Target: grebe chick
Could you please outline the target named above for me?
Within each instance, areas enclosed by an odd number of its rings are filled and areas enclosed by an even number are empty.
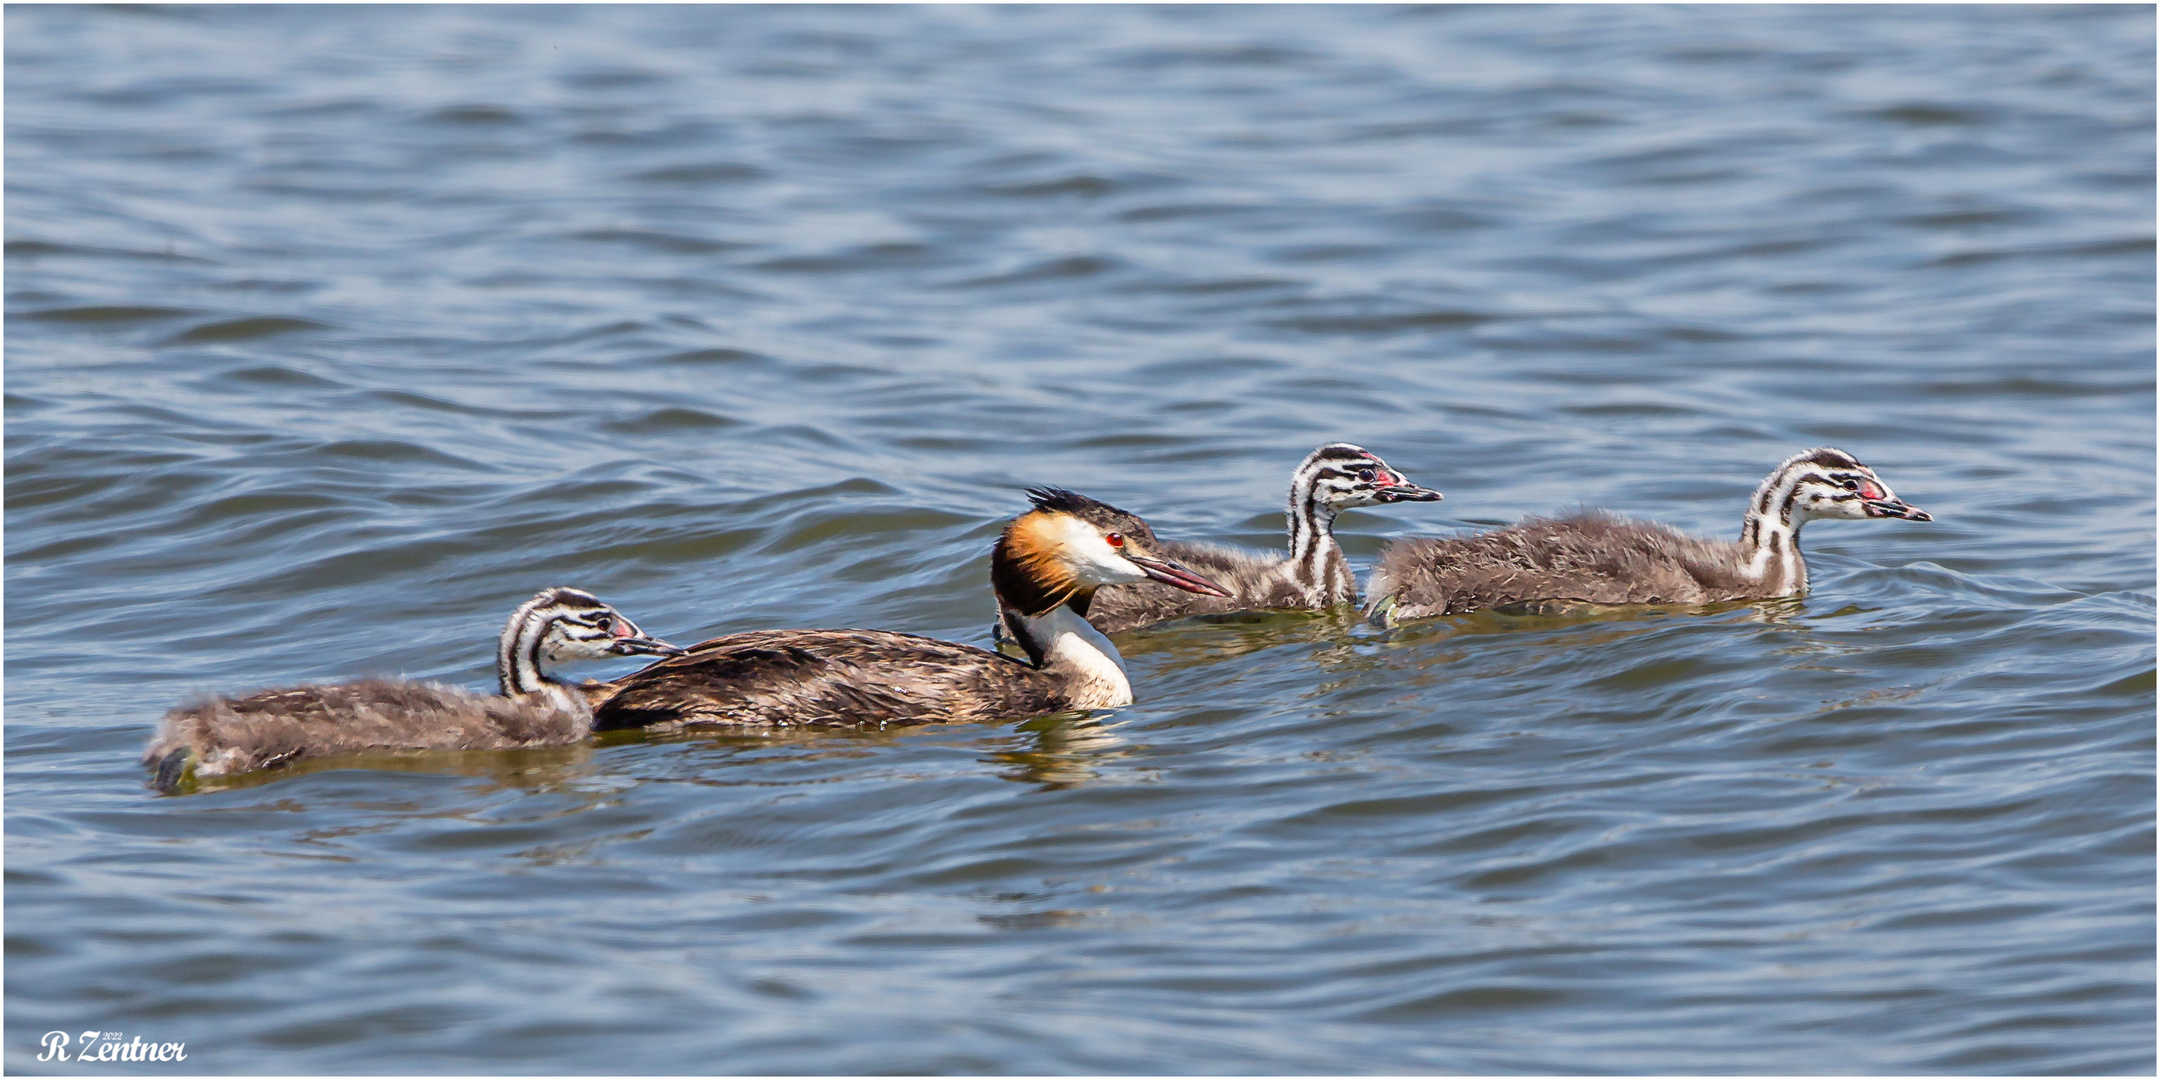
[[[1842,450],[1817,448],[1792,456],[1761,483],[1749,504],[1738,542],[1691,537],[1663,525],[1625,520],[1594,511],[1563,518],[1534,518],[1495,532],[1456,538],[1407,540],[1384,549],[1370,580],[1367,615],[1381,615],[1390,622],[1501,607],[1557,602],[1615,605],[1653,603],[1689,605],[1798,595],[1807,588],[1807,572],[1798,544],[1801,525],[1814,518],[1933,520],[1931,515],[1898,499],[1873,471]]]
[[[967,645],[895,632],[850,629],[757,631],[716,638],[611,683],[592,686],[596,729],[698,725],[868,725],[1017,719],[1055,712],[1110,708],[1132,703],[1132,690],[1118,650],[1084,619],[1091,601],[1102,586],[1150,580],[1195,593],[1224,596],[1222,588],[1165,557],[1147,524],[1132,514],[1060,488],[1029,490],[1033,508],[1008,524],[992,552],[991,577],[1009,633],[1027,654],[1027,661]]]
[[[1126,586],[1109,587],[1099,592],[1088,614],[1089,622],[1107,634],[1187,616],[1267,609],[1324,609],[1358,601],[1356,579],[1331,530],[1338,513],[1347,508],[1442,500],[1442,493],[1413,483],[1373,453],[1344,442],[1316,448],[1293,472],[1287,505],[1288,555],[1278,556],[1208,544],[1164,542],[1163,551],[1223,586],[1229,597],[1213,597]]]
[[[1316,448],[1293,472],[1287,505],[1288,555],[1275,555],[1215,545],[1164,541],[1161,550],[1225,588],[1228,597],[1173,592],[1136,585],[1108,586],[1098,592],[1086,618],[1105,634],[1190,616],[1270,609],[1324,609],[1358,601],[1356,579],[1331,530],[1337,515],[1344,509],[1409,502],[1440,501],[1442,493],[1413,483],[1374,454],[1350,443],[1333,443]],[[997,640],[1008,640],[1000,620]]]
[[[579,589],[555,588],[541,592],[511,614],[500,639],[498,654],[499,697],[437,684],[390,680],[366,680],[334,685],[305,685],[183,707],[170,712],[144,754],[145,765],[154,771],[152,786],[167,792],[176,788],[190,765],[198,778],[232,775],[330,754],[374,748],[503,749],[572,743],[588,736],[593,716],[582,691],[552,680],[544,664],[629,655],[676,655],[683,650],[648,636],[617,611]]]

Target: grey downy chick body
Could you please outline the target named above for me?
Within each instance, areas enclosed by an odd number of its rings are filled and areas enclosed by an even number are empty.
[[[1692,537],[1662,525],[1589,512],[1561,518],[1532,518],[1501,530],[1471,536],[1400,541],[1384,549],[1369,582],[1367,613],[1397,621],[1495,608],[1558,603],[1613,605],[1656,603],[1690,605],[1797,595],[1807,588],[1807,570],[1798,545],[1801,525],[1816,518],[1932,520],[1931,515],[1898,499],[1873,471],[1841,450],[1819,447],[1791,457],[1760,484],[1749,503],[1738,542]]]
[[[1160,547],[1171,557],[1218,584],[1230,595],[1214,596],[1135,586],[1108,586],[1098,592],[1087,616],[1090,623],[1107,634],[1190,616],[1273,609],[1320,610],[1358,602],[1356,579],[1331,530],[1338,514],[1345,509],[1443,499],[1441,492],[1416,485],[1373,453],[1352,444],[1336,443],[1318,447],[1293,471],[1287,503],[1288,541],[1286,554],[1279,555],[1209,544],[1164,541]]]
[[[586,592],[557,587],[541,592],[511,614],[498,644],[499,697],[434,683],[374,679],[271,690],[242,697],[222,697],[170,711],[143,755],[155,788],[172,791],[190,767],[197,778],[227,776],[332,754],[369,749],[507,749],[579,742],[591,732],[592,712],[581,691],[551,679],[545,664],[628,655],[669,655],[681,650],[644,634],[630,620]]]
[[[590,685],[596,728],[679,728],[688,725],[775,726],[866,726],[1016,719],[1062,711],[1110,708],[1132,703],[1133,693],[1118,651],[1085,620],[1092,599],[1107,585],[1150,581],[1197,593],[1220,594],[1221,588],[1164,556],[1148,525],[1138,517],[1067,490],[1038,489],[1028,492],[1034,507],[1008,524],[992,552],[992,581],[1009,633],[1028,655],[1026,660],[958,643],[889,631],[838,629],[756,631],[716,638],[612,683]]]

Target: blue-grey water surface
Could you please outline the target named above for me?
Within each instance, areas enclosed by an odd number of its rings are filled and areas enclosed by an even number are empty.
[[[2151,1072],[2154,1062],[2154,15],[2152,8],[92,8],[10,6],[6,15],[6,1065],[15,1071],[1322,1072]],[[374,755],[176,798],[146,791],[136,756],[164,709],[201,692],[390,672],[488,687],[499,620],[542,585],[585,586],[678,642],[754,627],[860,625],[985,640],[988,544],[1030,483],[1065,484],[1148,515],[1162,535],[1277,546],[1290,466],[1334,438],[1365,444],[1448,501],[1345,515],[1340,531],[1360,569],[1388,537],[1474,529],[1587,503],[1732,537],[1747,493],[1778,459],[1815,444],[1849,449],[1937,521],[1815,524],[1808,598],[1700,611],[1449,618],[1383,632],[1345,615],[1176,624],[1121,637],[1141,702],[1103,715],[878,733],[622,738],[528,753]],[[37,1061],[47,1030],[186,1042],[186,1062],[121,1066]]]

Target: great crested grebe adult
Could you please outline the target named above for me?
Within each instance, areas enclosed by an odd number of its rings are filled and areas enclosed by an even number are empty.
[[[143,758],[156,789],[173,791],[190,767],[197,778],[227,776],[335,753],[378,748],[503,749],[572,743],[588,736],[593,716],[582,691],[551,679],[545,664],[628,655],[676,655],[683,650],[644,634],[632,621],[584,591],[552,587],[524,603],[510,616],[500,639],[497,662],[501,697],[436,684],[374,679],[331,685],[306,685],[211,701],[170,711]]]
[[[1749,504],[1738,542],[1695,538],[1659,524],[1625,520],[1594,511],[1563,518],[1534,518],[1498,531],[1465,537],[1401,541],[1384,549],[1369,583],[1367,613],[1396,621],[1493,608],[1557,602],[1611,605],[1651,603],[1696,604],[1790,596],[1806,591],[1807,571],[1798,545],[1801,525],[1816,518],[1932,520],[1931,515],[1898,499],[1873,471],[1842,450],[1817,447],[1787,459],[1759,486]]]
[[[1134,700],[1119,651],[1084,618],[1099,588],[1149,580],[1196,593],[1223,596],[1223,589],[1164,556],[1148,525],[1135,515],[1055,487],[1028,491],[1033,508],[1006,526],[992,553],[991,576],[1008,632],[1027,654],[1027,661],[972,646],[896,632],[848,629],[755,631],[712,639],[611,683],[590,685],[596,729],[698,725],[881,725],[1014,719],[1056,712],[1118,707]]]
[[[1357,602],[1356,579],[1331,530],[1340,511],[1356,507],[1442,500],[1442,493],[1414,484],[1376,455],[1350,443],[1333,443],[1316,448],[1293,472],[1287,505],[1288,555],[1274,555],[1214,545],[1165,541],[1161,550],[1222,586],[1229,596],[1194,595],[1133,586],[1112,586],[1101,589],[1088,612],[1088,621],[1106,634],[1188,616],[1268,609],[1323,609]]]

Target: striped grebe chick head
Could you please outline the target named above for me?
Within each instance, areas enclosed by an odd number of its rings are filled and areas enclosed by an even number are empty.
[[[634,655],[680,656],[684,650],[644,633],[627,617],[583,590],[558,587],[544,590],[520,606],[506,622],[498,655],[498,671],[505,696],[539,692],[549,683],[542,665]]]
[[[536,607],[532,615],[546,620],[547,628],[540,648],[543,658],[556,663],[634,655],[679,655],[684,651],[644,633],[632,620],[588,593],[572,588],[553,588],[538,595],[530,603]]]
[[[1375,454],[1351,443],[1335,443],[1321,446],[1310,454],[1293,474],[1291,497],[1293,504],[1306,501],[1315,502],[1333,512],[1351,508],[1407,502],[1441,501],[1441,492],[1415,484]]]
[[[1029,617],[1042,616],[1060,605],[1077,602],[1084,613],[1085,601],[1101,586],[1153,580],[1203,595],[1228,596],[1223,588],[1165,556],[1149,526],[1137,516],[1088,497],[1059,488],[1040,488],[1027,491],[1034,508],[1011,521],[1000,537],[992,561],[993,586],[1004,604]]]
[[[1762,513],[1775,513],[1778,507],[1763,505],[1766,500],[1777,501],[1782,487],[1785,503],[1791,507],[1792,523],[1819,518],[1866,519],[1891,518],[1924,522],[1933,520],[1930,514],[1899,499],[1873,470],[1841,450],[1826,447],[1811,449],[1788,459],[1758,493],[1757,508]]]

